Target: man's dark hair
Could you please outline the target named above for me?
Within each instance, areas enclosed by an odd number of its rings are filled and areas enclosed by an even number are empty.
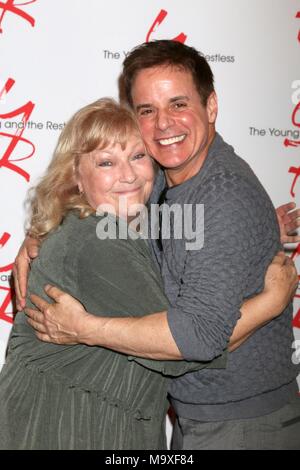
[[[126,58],[123,63],[123,71],[119,79],[119,84],[120,100],[128,104],[133,108],[132,96],[131,94],[133,83],[138,73],[142,70],[158,66],[168,66],[177,67],[190,72],[203,105],[206,106],[208,98],[214,90],[214,77],[211,69],[207,61],[203,55],[194,48],[172,40],[158,40],[140,45],[133,49]]]

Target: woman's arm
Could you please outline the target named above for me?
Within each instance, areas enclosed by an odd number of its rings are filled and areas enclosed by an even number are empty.
[[[14,284],[16,295],[16,306],[18,311],[22,311],[24,309],[26,302],[26,295],[28,279],[30,268],[30,264],[32,260],[38,256],[39,250],[41,243],[40,241],[34,238],[27,236],[24,240],[20,248],[14,263],[13,272]]]

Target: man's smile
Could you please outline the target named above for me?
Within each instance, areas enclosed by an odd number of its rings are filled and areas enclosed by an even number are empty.
[[[159,144],[164,146],[171,145],[175,143],[177,143],[181,142],[186,138],[186,134],[182,134],[182,135],[171,137],[164,139],[158,139]]]

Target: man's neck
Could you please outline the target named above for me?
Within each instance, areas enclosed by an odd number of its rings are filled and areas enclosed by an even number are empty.
[[[195,156],[192,160],[188,161],[183,167],[169,169],[165,169],[165,176],[167,184],[169,188],[183,183],[198,174],[202,167],[207,157],[209,149],[215,137],[216,133],[215,128],[209,130],[209,133],[206,145],[201,151],[199,155]]]

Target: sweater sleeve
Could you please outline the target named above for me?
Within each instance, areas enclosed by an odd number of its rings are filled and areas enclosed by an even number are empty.
[[[133,356],[128,356],[128,360],[133,360],[144,367],[154,371],[159,372],[165,376],[176,377],[186,374],[186,373],[198,371],[204,369],[222,369],[226,368],[227,362],[227,350],[222,355],[218,357],[211,361],[203,362],[205,361],[188,361],[184,360],[178,361],[162,361],[147,359],[142,358]]]
[[[168,320],[171,331],[176,343],[184,358],[188,360],[209,361],[220,355],[227,346],[235,326],[240,316],[240,307],[243,301],[246,290],[250,264],[257,241],[252,230],[253,225],[257,224],[256,215],[256,209],[257,199],[250,184],[234,174],[222,172],[211,177],[205,184],[205,191],[198,202],[204,204],[204,244],[201,249],[187,252],[184,272],[181,281],[181,289],[174,305],[168,309]]]

